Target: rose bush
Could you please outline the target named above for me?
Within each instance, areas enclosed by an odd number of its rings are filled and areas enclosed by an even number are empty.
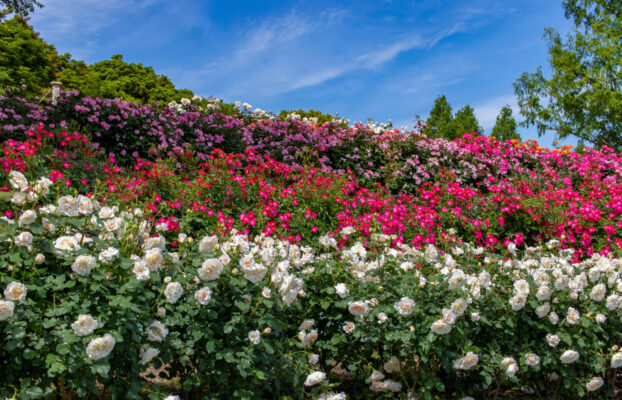
[[[163,111],[109,100],[81,98],[70,93],[55,110],[50,104],[42,110],[12,97],[1,98],[0,247],[0,366],[0,395],[10,398],[176,398],[309,398],[490,398],[512,394],[543,398],[619,398],[617,370],[622,366],[620,308],[622,303],[620,215],[621,157],[608,149],[545,151],[532,144],[502,143],[483,136],[467,136],[452,143],[397,131],[267,119],[263,112],[220,116],[215,102],[202,111],[191,104],[172,105]],[[222,132],[224,150],[213,144],[198,144],[190,125]],[[94,125],[103,126],[97,114],[105,117],[129,113],[97,139]],[[141,143],[139,157],[127,152],[141,134],[155,149],[151,154]],[[161,133],[129,132],[125,127],[144,123]],[[369,171],[355,168],[372,161]]]

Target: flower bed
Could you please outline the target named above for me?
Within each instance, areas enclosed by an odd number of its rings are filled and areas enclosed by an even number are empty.
[[[60,108],[40,110],[16,98],[0,98],[2,150],[0,180],[0,330],[2,334],[0,396],[24,398],[62,397],[164,398],[179,390],[187,398],[442,398],[528,396],[535,398],[619,398],[617,370],[622,364],[620,319],[622,259],[620,157],[608,149],[544,151],[533,146],[468,135],[457,141],[430,140],[415,133],[374,132],[362,125],[354,128],[266,120],[246,115],[230,117],[196,111],[196,119],[181,110],[133,109],[131,104],[73,96]],[[101,115],[128,112],[127,121],[162,121],[163,133],[182,121],[210,121],[211,128],[236,138],[236,153],[197,143],[179,134],[179,150],[134,155],[119,152],[120,137],[109,135],[98,143],[88,120],[99,106]],[[79,119],[56,120],[66,105],[86,101],[84,134],[70,130]],[[359,163],[361,154],[385,166],[379,176],[339,167]],[[276,149],[302,149],[315,149],[292,159]],[[407,168],[415,168],[423,178],[416,182]],[[319,145],[327,160],[312,158]],[[121,135],[126,126],[109,129]]]

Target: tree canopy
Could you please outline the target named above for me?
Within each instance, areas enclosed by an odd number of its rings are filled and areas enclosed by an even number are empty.
[[[39,1],[35,0],[0,0],[0,6],[6,7],[11,11],[23,16],[27,16],[29,13],[34,12],[36,6],[40,8],[44,6]]]
[[[497,116],[495,124],[491,133],[491,135],[499,140],[504,141],[515,139],[520,139],[520,136],[517,131],[517,124],[512,114],[512,110],[509,105],[505,105],[501,110],[498,116]]]
[[[527,126],[536,125],[540,137],[551,130],[557,138],[563,138],[573,135],[579,138],[581,143],[586,142],[599,146],[606,145],[622,151],[622,55],[622,3],[618,1],[602,0],[564,0],[563,5],[566,18],[571,19],[575,25],[572,33],[564,40],[558,32],[550,28],[546,30],[544,36],[548,46],[549,61],[552,72],[551,78],[546,78],[540,66],[535,73],[524,73],[514,84],[520,110],[525,119],[521,124]]]
[[[58,58],[55,47],[43,41],[27,22],[25,18],[18,15],[5,21],[6,12],[0,12],[0,87],[16,89],[24,87],[25,94],[31,96],[40,95],[43,89],[49,87],[49,83],[55,78],[54,70],[58,67]]]
[[[191,98],[194,94],[189,90],[176,88],[167,76],[156,74],[152,67],[146,67],[139,63],[126,63],[121,55],[113,55],[110,60],[105,60],[89,65],[82,61],[66,60],[58,77],[63,83],[63,87],[78,90],[81,94],[95,97],[120,98],[146,104],[158,101],[161,102],[178,101],[183,97]]]
[[[21,89],[27,98],[40,95],[49,88],[51,81],[61,80],[64,89],[77,89],[81,94],[94,97],[119,98],[145,104],[158,101],[167,103],[172,100],[178,101],[183,97],[191,98],[194,94],[189,90],[176,88],[167,76],[156,74],[152,67],[146,67],[139,63],[126,63],[121,55],[114,55],[109,59],[89,65],[82,61],[73,59],[70,54],[58,55],[54,46],[44,41],[28,22],[27,18],[17,15],[10,19],[5,19],[9,11],[0,12],[0,88]]]
[[[440,137],[451,140],[461,137],[463,134],[474,132],[482,133],[483,129],[479,124],[474,114],[473,108],[467,105],[460,109],[455,114],[452,114],[452,108],[445,95],[441,95],[436,98],[433,107],[428,118],[425,122],[427,126],[421,131],[429,137]]]

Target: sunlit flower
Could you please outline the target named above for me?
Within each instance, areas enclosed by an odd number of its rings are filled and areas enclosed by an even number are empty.
[[[98,326],[98,322],[89,315],[79,315],[77,319],[71,326],[77,336],[85,336],[93,333]]]
[[[98,360],[106,357],[110,354],[114,347],[116,343],[115,339],[109,334],[105,334],[103,337],[99,337],[91,340],[86,349],[87,356],[94,360]]]

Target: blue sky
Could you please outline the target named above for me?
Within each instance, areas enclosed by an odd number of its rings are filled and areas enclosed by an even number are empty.
[[[112,54],[122,54],[127,62],[141,62],[170,77],[176,86],[190,89],[199,95],[220,97],[229,102],[239,100],[268,111],[278,112],[283,109],[311,108],[340,115],[353,121],[372,119],[412,127],[416,113],[426,118],[437,95],[445,94],[454,110],[468,104],[472,106],[486,134],[490,132],[501,107],[509,103],[519,121],[512,84],[524,71],[534,72],[539,65],[548,67],[546,49],[542,36],[545,27],[554,27],[563,33],[571,31],[571,24],[564,18],[560,0],[511,0],[313,1],[159,0],[46,0],[44,8],[36,11],[29,21],[46,41],[54,44],[61,53],[67,52],[90,63],[110,58]],[[523,138],[536,138],[535,129],[521,129]],[[541,137],[538,142],[548,147],[552,144],[552,137]]]

